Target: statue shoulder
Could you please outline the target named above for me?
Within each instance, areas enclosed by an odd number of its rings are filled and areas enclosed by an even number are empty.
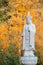
[[[36,33],[36,28],[35,24],[32,23],[32,28],[35,33]]]
[[[36,27],[34,23],[31,24],[33,25],[31,26]]]
[[[27,26],[25,23],[24,28]]]

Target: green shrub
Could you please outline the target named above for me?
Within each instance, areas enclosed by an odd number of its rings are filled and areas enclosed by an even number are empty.
[[[8,0],[0,0],[0,7],[3,7],[4,5],[4,7],[8,6]]]
[[[38,61],[37,65],[43,65],[43,54],[38,51],[36,51],[35,53],[35,57],[36,55],[38,57]]]
[[[6,51],[6,48],[4,51],[1,47],[0,50],[0,65],[21,65],[20,62],[19,56],[19,52],[17,50],[18,48],[13,44],[9,45],[9,47]]]

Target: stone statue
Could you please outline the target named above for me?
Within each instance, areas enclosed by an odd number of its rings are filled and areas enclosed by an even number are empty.
[[[35,41],[35,37],[36,29],[35,24],[32,23],[32,17],[29,12],[28,15],[26,17],[26,24],[24,26],[22,35],[23,39],[23,43],[22,50],[24,50],[24,55],[25,56],[21,57],[21,63],[27,65],[32,65],[33,62],[33,65],[36,65],[37,61],[37,57],[34,56],[34,54],[33,50],[35,50],[35,43],[34,45]]]
[[[36,31],[35,24],[32,23],[32,16],[30,16],[29,12],[27,17],[26,15],[26,24],[24,25],[23,34],[22,33],[23,39],[23,48],[21,49],[26,50],[32,50],[30,49],[35,50],[35,46],[34,43],[35,39],[34,41]]]

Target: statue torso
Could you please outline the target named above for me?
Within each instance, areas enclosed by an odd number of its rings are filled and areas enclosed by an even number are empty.
[[[27,25],[27,23],[24,27],[25,30],[24,31],[23,44],[24,42],[24,48],[28,50],[32,47],[28,46],[31,45],[33,48],[34,46],[34,33],[36,33],[32,30],[34,30],[34,24],[31,24]],[[30,42],[30,40],[31,40],[31,41]]]

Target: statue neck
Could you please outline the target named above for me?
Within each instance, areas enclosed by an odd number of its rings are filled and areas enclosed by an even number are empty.
[[[28,25],[32,24],[32,22],[31,20],[29,23],[26,24]]]

